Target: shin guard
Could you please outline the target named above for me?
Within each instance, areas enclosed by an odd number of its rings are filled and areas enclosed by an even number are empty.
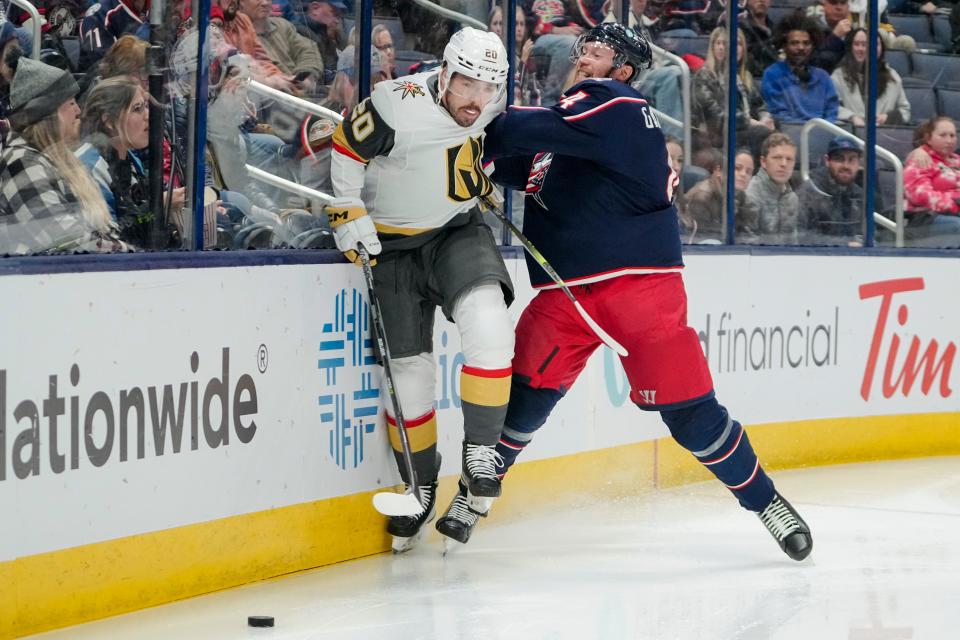
[[[765,473],[742,426],[731,418],[726,410],[712,397],[692,406],[680,409],[662,411],[661,416],[677,442],[689,451],[733,493],[743,507],[751,511],[760,512],[769,504],[774,495],[773,483]]]
[[[464,431],[466,440],[471,443],[488,446],[494,445],[497,441],[501,431],[507,411],[507,404],[510,394],[511,368],[493,369],[484,369],[464,364],[460,374],[460,387],[461,403],[464,420]]]
[[[412,454],[414,470],[421,485],[426,485],[436,480],[439,470],[437,466],[437,422],[434,410],[430,410],[427,414],[413,419],[406,420],[406,431]],[[410,479],[406,477],[406,467],[403,457],[403,452],[399,429],[393,416],[388,413],[387,418],[389,438],[401,476],[404,482],[410,484]]]
[[[553,408],[563,396],[559,390],[545,388],[535,389],[515,377],[510,389],[510,400],[503,430],[496,448],[503,460],[503,465],[498,467],[497,472],[502,477],[512,465],[523,450],[532,439],[534,434],[545,422]]]

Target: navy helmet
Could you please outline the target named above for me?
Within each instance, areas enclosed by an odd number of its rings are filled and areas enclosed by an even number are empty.
[[[633,72],[627,82],[634,80],[640,71],[647,69],[652,65],[652,50],[649,43],[641,31],[613,22],[609,23],[602,23],[582,33],[575,42],[570,60],[576,62],[582,54],[584,45],[589,42],[598,42],[611,48],[614,52],[614,69],[620,68],[624,64],[628,64],[632,67]]]

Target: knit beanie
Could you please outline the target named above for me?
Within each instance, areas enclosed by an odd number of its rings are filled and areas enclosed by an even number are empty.
[[[17,31],[14,25],[4,17],[0,17],[3,20],[0,23],[0,48],[10,40],[18,37]]]
[[[10,105],[11,109],[9,118],[12,128],[19,130],[55,113],[59,107],[79,93],[79,88],[72,75],[68,72],[27,57],[20,57],[10,88]]]

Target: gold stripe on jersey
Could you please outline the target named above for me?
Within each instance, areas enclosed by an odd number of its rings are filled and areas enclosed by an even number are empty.
[[[401,227],[378,223],[375,223],[376,230],[381,233],[411,236],[435,230],[434,228],[421,228]]]

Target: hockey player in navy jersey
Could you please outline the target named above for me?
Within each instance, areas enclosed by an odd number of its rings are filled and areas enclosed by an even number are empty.
[[[86,69],[101,59],[117,39],[126,34],[133,34],[144,39],[148,38],[150,0],[100,0],[88,9],[81,23],[80,30],[81,49],[80,60],[80,68]]]
[[[718,403],[697,333],[687,325],[685,292],[680,271],[683,265],[677,213],[673,203],[678,177],[669,167],[663,134],[651,106],[628,83],[651,62],[651,48],[640,33],[616,23],[600,25],[582,34],[574,46],[575,83],[553,108],[514,107],[487,126],[486,153],[494,162],[493,181],[526,191],[523,231],[572,288],[585,310],[630,353],[621,360],[630,382],[630,398],[640,409],[658,411],[674,438],[730,489],[744,508],[755,512],[789,557],[802,561],[813,549],[809,528],[790,504],[777,493],[771,479],[764,472],[742,426]],[[527,259],[532,285],[540,291],[523,313],[517,327],[512,385],[505,426],[497,448],[505,463],[497,469],[504,474],[572,384],[601,341],[535,261]],[[464,525],[471,530],[480,516],[472,512]]]

